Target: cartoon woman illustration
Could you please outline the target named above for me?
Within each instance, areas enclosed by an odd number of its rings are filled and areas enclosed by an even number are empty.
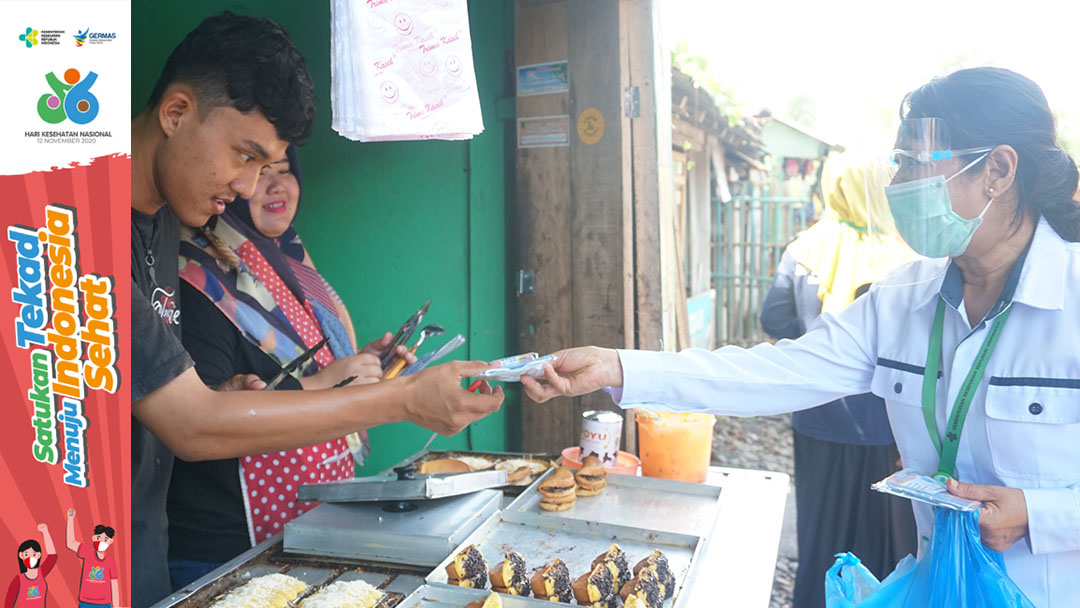
[[[4,608],[45,608],[48,588],[46,578],[56,563],[57,555],[47,524],[42,523],[37,526],[43,537],[46,555],[42,563],[42,546],[34,539],[24,541],[18,548],[18,555],[20,574],[15,577],[10,584],[4,602]]]

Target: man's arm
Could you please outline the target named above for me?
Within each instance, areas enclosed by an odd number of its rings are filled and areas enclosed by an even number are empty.
[[[118,579],[114,577],[111,582],[112,600],[111,604],[112,608],[120,608],[120,600],[119,583]]]
[[[210,390],[190,368],[133,404],[131,413],[177,456],[188,461],[231,458],[317,444],[358,430],[400,421],[408,421],[447,436],[455,435],[472,422],[498,410],[504,397],[501,388],[477,394],[467,392],[461,386],[461,379],[472,377],[491,366],[482,362],[450,362],[407,377],[368,385],[316,391],[256,391],[222,392]]]
[[[71,507],[67,513],[66,536],[66,544],[67,548],[74,552],[78,553],[80,545],[75,536],[74,524],[75,510]]]

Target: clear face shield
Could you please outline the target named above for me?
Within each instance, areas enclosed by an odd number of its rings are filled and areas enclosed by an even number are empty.
[[[962,159],[969,156],[989,152],[993,147],[985,147],[953,149],[948,124],[942,118],[910,118],[902,120],[897,136],[895,148],[892,152],[887,163],[890,181],[894,184],[927,178],[942,174],[941,162],[953,159]]]
[[[884,189],[898,231],[913,250],[922,255],[933,258],[958,256],[964,253],[993,199],[990,199],[977,217],[965,220],[952,209],[947,181],[968,170],[989,154],[993,147],[952,149],[947,123],[939,118],[915,118],[902,121],[890,163],[890,185]],[[952,159],[967,161],[961,168],[949,167],[949,176],[945,175],[946,168],[941,164]]]

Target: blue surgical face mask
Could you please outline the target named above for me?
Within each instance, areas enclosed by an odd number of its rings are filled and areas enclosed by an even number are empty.
[[[987,157],[987,152],[947,179],[940,175],[910,181],[885,187],[885,194],[898,231],[911,248],[921,255],[932,258],[955,257],[963,254],[981,223],[987,210],[994,199],[991,198],[980,214],[972,219],[961,218],[952,208],[946,183]]]

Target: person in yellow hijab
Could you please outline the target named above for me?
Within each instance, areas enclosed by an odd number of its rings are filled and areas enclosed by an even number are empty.
[[[822,172],[822,188],[824,207],[820,220],[797,237],[786,249],[795,262],[818,279],[818,297],[822,303],[821,312],[836,312],[843,309],[855,299],[855,291],[861,286],[875,282],[902,264],[916,259],[917,255],[909,248],[896,231],[884,193],[889,180],[884,163],[852,160],[841,156],[827,159]]]
[[[812,409],[793,413],[798,557],[799,562],[793,598],[793,608],[824,607],[824,574],[838,552],[854,551],[879,578],[889,573],[900,558],[915,551],[917,538],[911,506],[907,501],[871,491],[870,485],[895,471],[898,455],[882,399],[868,393],[844,398]],[[847,306],[872,283],[916,256],[897,235],[883,191],[888,181],[884,165],[858,162],[841,157],[827,160],[821,177],[825,205],[820,220],[790,243],[783,254],[759,316],[764,330],[775,338],[798,338],[821,313],[835,313]]]

